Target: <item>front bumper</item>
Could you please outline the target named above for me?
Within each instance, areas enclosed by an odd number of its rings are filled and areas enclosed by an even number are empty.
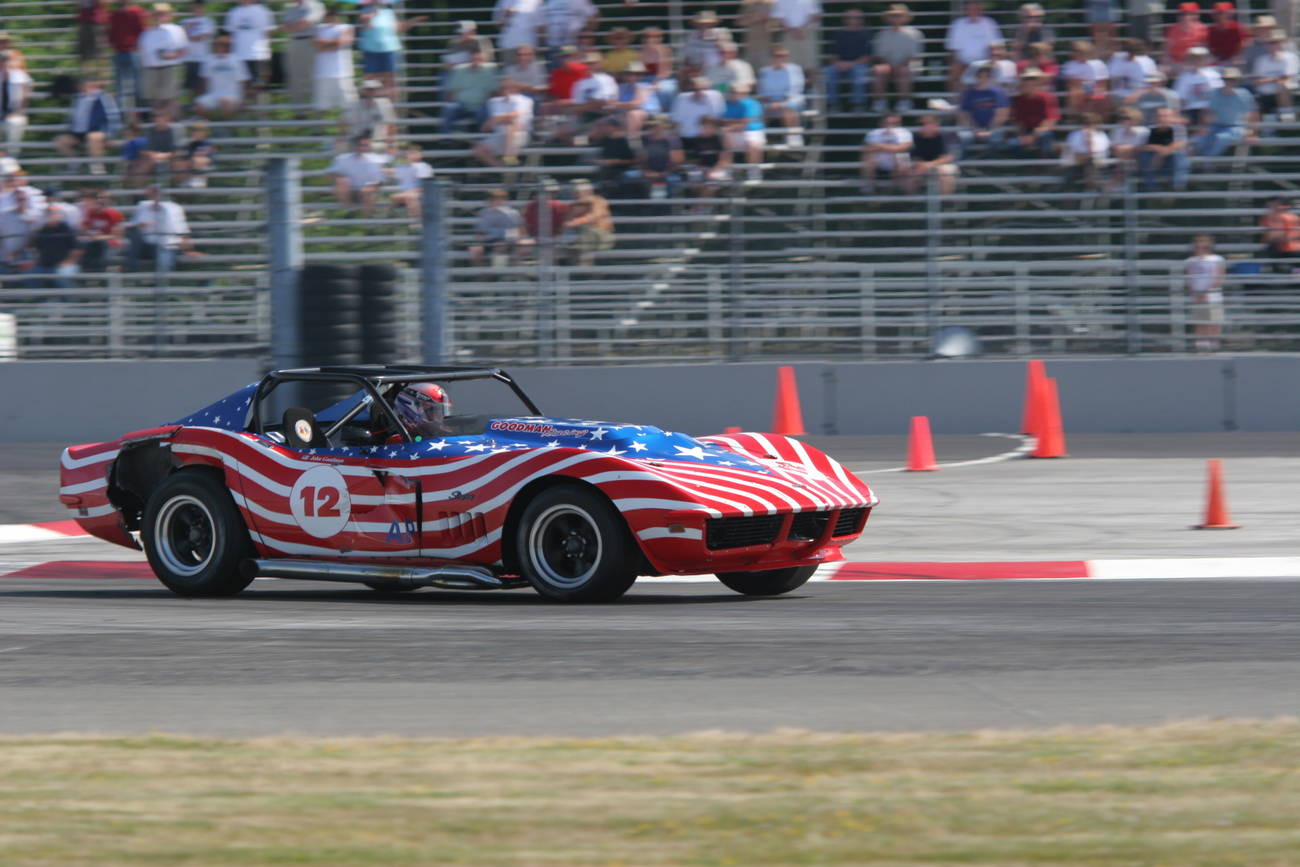
[[[656,570],[664,574],[693,574],[738,571],[756,571],[835,562],[843,559],[840,548],[860,535],[870,515],[871,504],[813,512],[783,512],[767,515],[708,518],[696,511],[671,512],[662,516],[663,523],[639,530],[636,535],[646,557]]]

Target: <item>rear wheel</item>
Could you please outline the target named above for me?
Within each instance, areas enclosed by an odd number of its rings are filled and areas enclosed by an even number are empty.
[[[146,504],[141,527],[141,538],[146,555],[155,574],[164,585],[181,596],[204,597],[233,595],[248,586],[252,579],[241,574],[240,563],[254,553],[243,521],[227,489],[214,477],[202,472],[182,471],[168,477],[153,493]]]
[[[770,596],[784,594],[799,588],[811,578],[817,569],[816,565],[773,570],[741,572],[717,573],[718,579],[727,587],[739,593],[754,596]]]
[[[616,599],[629,589],[637,577],[637,549],[622,518],[602,496],[592,490],[574,485],[562,485],[543,491],[526,506],[515,531],[515,540],[521,572],[540,594],[554,600],[568,602],[601,602]]]

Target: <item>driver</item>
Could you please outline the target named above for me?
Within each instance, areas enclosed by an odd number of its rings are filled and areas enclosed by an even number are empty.
[[[447,435],[452,432],[443,420],[452,413],[452,402],[445,389],[434,383],[416,383],[404,387],[393,401],[393,407],[398,417],[414,437],[425,438],[434,438]]]

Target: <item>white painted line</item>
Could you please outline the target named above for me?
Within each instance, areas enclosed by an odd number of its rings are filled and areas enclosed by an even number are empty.
[[[1004,438],[1018,440],[1020,444],[1014,449],[991,456],[977,459],[963,461],[940,463],[936,464],[940,469],[964,467],[1001,462],[1021,457],[1034,450],[1036,446],[1036,441],[1034,437],[1025,435],[1001,433],[984,433],[979,436]],[[862,475],[903,472],[908,471],[906,466],[860,471],[855,471],[855,475]]]
[[[40,542],[74,538],[78,537],[33,525],[21,524],[13,524],[11,525],[0,525],[0,544],[17,543]]]
[[[1237,557],[1233,558],[1190,558],[1093,560],[1088,563],[1091,578],[1109,580],[1192,579],[1211,579],[1300,577],[1300,557]]]

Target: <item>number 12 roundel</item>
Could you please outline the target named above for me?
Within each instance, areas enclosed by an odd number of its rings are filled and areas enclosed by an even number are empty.
[[[299,477],[293,487],[290,497],[291,510],[296,523],[311,536],[318,538],[329,538],[341,532],[349,520],[351,505],[345,478],[333,466],[321,465],[312,468]]]

